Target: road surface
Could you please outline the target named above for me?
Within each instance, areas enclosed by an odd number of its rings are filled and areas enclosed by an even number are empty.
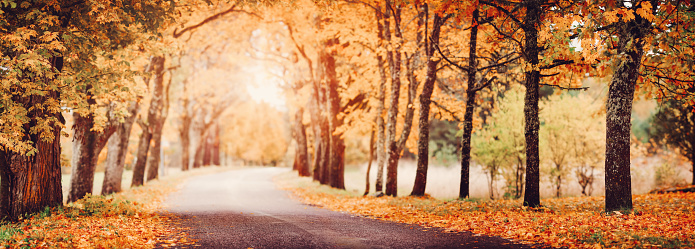
[[[277,189],[271,179],[276,175],[290,170],[282,168],[244,168],[208,175],[203,175],[190,178],[184,183],[181,190],[168,197],[166,203],[167,211],[176,216],[180,226],[184,228],[190,237],[197,240],[196,246],[200,248],[530,248],[530,246],[517,244],[498,237],[478,236],[471,233],[446,233],[439,229],[425,228],[419,226],[375,220],[327,210],[303,204],[296,200],[290,198],[288,192]]]

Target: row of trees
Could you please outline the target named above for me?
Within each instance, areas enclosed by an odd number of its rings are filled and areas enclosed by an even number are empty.
[[[636,89],[661,101],[671,99],[692,102],[692,8],[691,3],[662,1],[594,1],[584,2],[532,0],[516,2],[490,0],[429,2],[392,0],[298,1],[291,4],[275,4],[253,14],[235,2],[201,3],[194,1],[112,1],[107,4],[85,1],[50,1],[24,2],[1,0],[0,5],[0,79],[1,83],[0,124],[0,204],[3,218],[16,219],[19,215],[62,203],[60,180],[60,135],[64,125],[63,110],[71,110],[75,120],[73,174],[68,201],[75,201],[91,191],[97,155],[105,145],[112,150],[106,192],[117,191],[127,133],[136,122],[142,129],[134,173],[134,186],[157,176],[158,153],[161,134],[167,115],[169,90],[176,89],[181,105],[176,105],[182,146],[182,167],[199,166],[215,149],[216,120],[242,97],[219,86],[197,87],[196,82],[206,77],[195,73],[237,59],[225,56],[230,47],[243,47],[241,54],[272,62],[272,72],[283,79],[290,95],[294,135],[298,143],[295,164],[303,175],[312,174],[317,181],[344,189],[345,132],[352,129],[374,134],[377,179],[376,190],[397,196],[397,164],[406,147],[418,155],[418,173],[412,195],[424,195],[428,160],[428,129],[431,109],[463,123],[461,197],[468,197],[468,174],[473,128],[485,122],[496,89],[520,81],[525,86],[524,109],[524,143],[525,157],[524,206],[540,206],[539,87],[544,84],[563,89],[577,89],[583,77],[609,77],[609,94],[606,106],[606,210],[632,208],[630,184],[630,114]],[[222,25],[247,20],[230,32]],[[192,156],[188,154],[192,138],[199,144]],[[195,35],[202,29],[218,39]],[[188,41],[206,45],[191,48]],[[137,119],[138,109],[148,110]],[[187,64],[179,58],[194,58]],[[199,135],[189,136],[192,128]]]
[[[683,2],[653,1],[617,1],[561,2],[536,0],[516,2],[500,1],[443,2],[363,1],[320,3],[298,1],[303,10],[315,10],[315,15],[305,14],[310,23],[300,29],[292,17],[267,20],[281,25],[278,57],[298,63],[301,59],[309,66],[295,66],[293,73],[305,74],[288,80],[300,102],[296,105],[312,108],[311,130],[303,129],[302,109],[295,109],[295,141],[314,140],[313,153],[305,153],[306,146],[297,146],[296,168],[307,169],[309,155],[313,155],[314,178],[341,189],[342,164],[340,135],[348,129],[361,129],[375,135],[377,181],[375,190],[396,196],[397,162],[407,144],[418,156],[418,171],[412,195],[423,195],[426,184],[430,107],[449,113],[463,124],[461,186],[460,197],[468,197],[468,170],[470,163],[470,141],[475,121],[476,107],[496,92],[488,90],[490,85],[510,85],[520,77],[524,86],[524,139],[518,143],[523,149],[524,181],[524,205],[534,207],[540,206],[539,185],[542,153],[552,159],[558,184],[562,181],[564,162],[563,154],[555,151],[541,152],[540,137],[547,137],[547,141],[562,142],[556,129],[569,129],[567,124],[549,127],[549,134],[540,133],[539,87],[545,85],[564,90],[581,90],[581,80],[587,77],[606,78],[609,90],[606,106],[605,161],[607,211],[632,208],[630,172],[630,116],[636,92],[658,100],[673,99],[692,102],[690,89],[693,80],[690,42],[692,38],[691,5]],[[366,96],[358,108],[348,108],[361,96]],[[413,126],[418,126],[417,137],[409,135]],[[334,180],[321,180],[326,171]],[[384,166],[386,170],[385,185],[383,181]],[[301,138],[308,132],[311,139]],[[467,84],[461,85],[459,80],[466,80]]]
[[[587,94],[579,94],[575,96],[568,94],[553,95],[541,101],[540,106],[542,111],[540,115],[541,127],[540,131],[541,171],[550,181],[555,188],[555,195],[559,198],[566,180],[571,174],[575,175],[584,195],[590,195],[592,190],[591,186],[595,178],[594,174],[604,159],[603,154],[605,150],[605,113],[598,99]],[[519,198],[524,194],[525,168],[525,151],[522,119],[524,102],[523,95],[523,87],[515,87],[505,93],[495,107],[495,111],[488,119],[489,124],[475,133],[472,139],[473,148],[472,155],[474,160],[482,165],[488,179],[491,199],[495,197],[493,184],[502,176],[505,184],[505,196],[512,198]],[[583,111],[576,111],[579,106]]]
[[[182,170],[207,164],[219,164],[220,145],[217,120],[230,107],[242,98],[238,93],[244,90],[231,84],[211,88],[191,87],[189,82],[198,82],[203,79],[190,71],[205,71],[209,65],[229,61],[208,56],[219,46],[189,46],[206,39],[192,39],[193,33],[208,22],[243,11],[234,3],[210,3],[194,1],[112,1],[108,3],[84,1],[42,1],[26,2],[5,0],[0,3],[0,74],[2,103],[0,107],[0,182],[0,219],[15,220],[21,215],[63,204],[60,162],[61,148],[59,136],[65,134],[63,112],[72,113],[74,122],[72,174],[67,201],[72,202],[91,193],[98,156],[105,146],[108,150],[102,195],[120,191],[126,156],[133,126],[137,124],[143,130],[139,135],[132,186],[139,186],[158,177],[163,131],[171,105],[170,96],[177,98],[178,126],[183,153]],[[193,143],[196,147],[191,149],[191,139],[197,139]],[[193,159],[188,154],[189,150],[193,150]]]

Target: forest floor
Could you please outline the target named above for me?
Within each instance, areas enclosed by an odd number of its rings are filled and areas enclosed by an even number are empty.
[[[0,248],[152,248],[156,246],[165,247],[192,244],[187,235],[173,224],[170,217],[160,213],[164,199],[171,193],[176,190],[182,181],[191,176],[218,172],[231,169],[233,167],[208,167],[177,174],[172,174],[162,179],[149,182],[143,186],[125,189],[123,192],[107,196],[91,195],[73,203],[68,203],[61,207],[47,208],[41,212],[27,216],[14,223],[0,222]]]
[[[630,211],[608,213],[604,211],[604,197],[573,197],[541,199],[542,207],[535,209],[523,207],[521,200],[485,200],[477,199],[455,200],[442,200],[429,197],[381,197],[363,196],[352,192],[335,189],[320,185],[306,177],[297,177],[294,172],[277,177],[276,182],[282,187],[293,192],[296,198],[306,203],[331,210],[345,212],[375,219],[440,228],[455,232],[465,231],[492,236],[499,236],[517,242],[533,244],[540,243],[555,247],[584,248],[695,248],[695,197],[695,193],[646,194],[633,196],[634,210]]]

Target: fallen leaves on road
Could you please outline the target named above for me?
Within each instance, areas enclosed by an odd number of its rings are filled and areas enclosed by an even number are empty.
[[[475,233],[501,237],[525,243],[542,243],[556,247],[585,248],[653,248],[658,247],[672,248],[695,247],[695,193],[679,193],[635,195],[633,199],[635,210],[627,212],[604,213],[604,197],[573,197],[542,200],[543,208],[533,209],[522,207],[520,200],[459,200],[447,201],[424,197],[382,197],[360,196],[344,191],[334,189],[294,177],[283,176],[277,181],[281,186],[292,191],[297,197],[306,203],[332,210],[346,212],[372,218],[410,224],[417,224],[427,227],[438,227],[450,231],[470,231]]]
[[[157,245],[165,247],[176,245],[185,245],[194,243],[187,239],[185,234],[167,223],[171,219],[156,212],[166,195],[174,190],[178,181],[150,182],[145,186],[130,189],[122,193],[106,196],[88,196],[76,202],[68,204],[62,207],[47,208],[43,211],[23,219],[16,223],[0,225],[0,248],[148,248],[152,248]]]

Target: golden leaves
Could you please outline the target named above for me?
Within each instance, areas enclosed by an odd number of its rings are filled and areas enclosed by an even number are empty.
[[[0,232],[6,231],[12,236],[0,236],[0,247],[11,248],[27,247],[34,248],[153,248],[157,245],[164,247],[179,245],[190,245],[194,242],[186,238],[186,234],[173,227],[171,218],[154,213],[160,208],[164,197],[174,190],[179,180],[175,178],[166,182],[158,181],[143,187],[134,188],[124,192],[106,197],[102,196],[88,196],[76,202],[65,206],[46,210],[13,224],[7,224],[0,226]]]
[[[347,192],[339,192],[314,183],[302,183],[302,187],[297,187],[300,180],[290,180],[284,179],[280,184],[291,191],[304,202],[318,205],[327,209],[352,213],[371,218],[420,225],[427,227],[439,227],[449,231],[470,231],[474,233],[507,238],[528,243],[541,243],[555,247],[584,248],[631,247],[695,247],[695,237],[691,234],[695,226],[695,193],[682,193],[638,195],[634,196],[635,211],[627,213],[613,213],[607,214],[603,212],[603,197],[572,197],[543,200],[544,207],[537,209],[521,207],[521,200],[462,200],[446,201],[429,198],[405,197],[364,197],[351,195]]]

